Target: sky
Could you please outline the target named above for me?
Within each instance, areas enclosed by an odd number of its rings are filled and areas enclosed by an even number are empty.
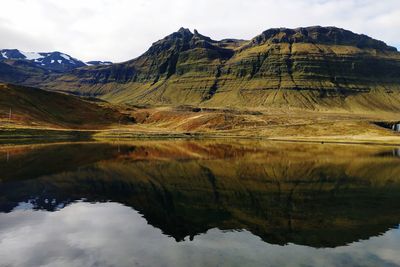
[[[269,0],[0,0],[0,48],[16,48],[26,52],[41,52],[60,51],[82,60],[109,60],[115,62],[120,62],[135,58],[147,50],[152,43],[177,30],[181,27],[196,29],[202,34],[217,40],[227,38],[250,39],[267,29],[277,27],[285,27],[292,28],[317,25],[326,26],[335,26],[366,34],[374,38],[382,40],[391,45],[400,48],[400,0],[293,0],[289,1]]]

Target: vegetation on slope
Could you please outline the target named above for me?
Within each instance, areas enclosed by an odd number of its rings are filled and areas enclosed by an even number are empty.
[[[47,127],[85,129],[95,129],[117,124],[119,120],[128,120],[125,116],[116,110],[97,103],[86,101],[77,97],[60,93],[46,91],[34,88],[4,84],[0,84],[0,120],[3,125],[12,126],[25,125]]]
[[[108,66],[81,68],[60,76],[51,76],[40,85],[48,89],[74,91],[79,94],[99,96],[112,102],[140,104],[167,105],[189,104],[200,106],[223,107],[256,107],[260,108],[279,107],[293,107],[323,110],[329,109],[350,110],[382,110],[398,112],[400,108],[400,54],[393,48],[380,41],[342,29],[331,27],[310,27],[294,29],[271,29],[249,41],[237,40],[229,40],[215,41],[210,38],[184,28],[154,43],[146,53],[134,60]]]

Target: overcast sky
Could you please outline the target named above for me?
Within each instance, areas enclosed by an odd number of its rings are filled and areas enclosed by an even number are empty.
[[[0,0],[0,48],[17,48],[27,52],[32,51],[42,52],[53,51],[61,51],[83,60],[110,60],[116,62],[132,59],[144,52],[152,43],[177,30],[182,26],[193,29],[214,39],[233,38],[249,39],[271,27],[295,27],[316,25],[341,27],[382,40],[390,45],[400,47],[400,0],[293,0],[289,1],[269,0]]]

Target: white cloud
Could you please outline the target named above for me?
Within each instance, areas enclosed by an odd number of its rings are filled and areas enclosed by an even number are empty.
[[[400,1],[396,0],[375,1],[369,0],[296,0],[292,1],[258,0],[247,1],[237,0],[128,0],[9,0],[2,0],[0,4],[1,11],[0,20],[0,48],[17,48],[28,51],[40,51],[59,50],[84,60],[101,60],[124,61],[140,55],[155,41],[183,26],[192,29],[196,28],[202,33],[216,39],[226,38],[230,37],[248,39],[271,27],[294,27],[315,25],[336,26],[349,29],[359,33],[364,33],[393,45],[399,45],[400,13]]]
[[[57,212],[22,210],[9,213],[0,213],[0,252],[1,266],[29,267],[34,266],[58,266],[62,267],[95,266],[210,266],[218,265],[233,266],[264,266],[267,262],[269,266],[324,266],[328,267],[341,266],[400,266],[400,233],[398,229],[389,230],[385,234],[341,247],[320,249],[292,244],[282,246],[265,243],[258,237],[247,231],[234,232],[210,229],[207,233],[195,236],[193,242],[187,237],[184,242],[177,243],[173,238],[162,234],[161,230],[153,227],[136,211],[119,203],[74,203]]]

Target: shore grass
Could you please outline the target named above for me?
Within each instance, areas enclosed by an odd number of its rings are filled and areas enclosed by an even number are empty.
[[[44,129],[36,128],[0,128],[0,142],[21,141],[25,142],[30,140],[34,140],[42,142],[50,141],[55,140],[88,140],[92,139],[93,131],[72,130],[72,129],[65,130],[42,128]]]
[[[35,140],[44,142],[54,140],[103,140],[156,139],[205,139],[214,138],[237,139],[257,139],[277,141],[367,144],[377,144],[400,145],[400,133],[383,126],[394,122],[397,114],[368,116],[364,114],[305,112],[254,112],[219,109],[203,109],[160,107],[152,108],[138,108],[123,110],[126,114],[134,119],[136,123],[119,123],[102,128],[80,129],[75,129],[55,127],[50,127],[46,125],[37,125],[33,127],[29,125],[5,123],[0,125],[0,142],[7,142],[11,140]]]

